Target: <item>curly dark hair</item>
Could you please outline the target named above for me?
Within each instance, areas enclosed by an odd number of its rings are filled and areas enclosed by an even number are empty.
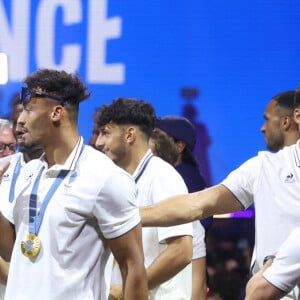
[[[154,128],[156,116],[155,115],[155,111],[152,105],[142,100],[130,98],[117,98],[109,105],[103,105],[94,115],[94,120],[98,127],[102,127],[111,122],[112,122],[118,125],[137,125],[142,132],[149,138]]]
[[[39,70],[26,77],[22,82],[26,83],[29,89],[35,89],[39,88],[46,93],[66,101],[70,104],[78,104],[84,100],[90,97],[91,93],[86,93],[87,88],[76,74],[70,74],[65,71],[54,70],[50,69],[39,69]]]
[[[86,99],[90,97],[91,93],[86,93],[87,88],[76,74],[70,74],[65,71],[61,70],[45,69],[40,69],[35,72],[27,76],[22,82],[26,83],[28,88],[32,90],[39,89],[48,94],[63,100],[67,102],[66,109],[69,110],[71,118],[75,121],[77,120],[78,116],[79,103]]]
[[[150,136],[153,145],[152,152],[157,156],[161,158],[174,166],[178,160],[179,154],[177,151],[175,143],[173,138],[164,132],[156,128],[152,131],[151,138]]]

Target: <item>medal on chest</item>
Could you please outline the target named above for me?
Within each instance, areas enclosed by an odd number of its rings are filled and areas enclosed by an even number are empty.
[[[30,233],[26,235],[26,237],[22,240],[21,245],[21,250],[24,256],[31,258],[33,258],[37,256],[39,254],[41,246],[41,242],[38,236],[37,236],[34,234]]]
[[[69,171],[67,170],[61,170],[57,177],[54,181],[46,195],[41,207],[39,213],[37,213],[37,201],[38,197],[37,195],[39,183],[41,178],[44,166],[40,171],[33,185],[33,186],[29,201],[29,232],[21,242],[21,250],[23,255],[29,258],[33,258],[37,257],[40,252],[42,245],[40,238],[38,237],[38,233],[48,204],[59,186],[67,175]]]

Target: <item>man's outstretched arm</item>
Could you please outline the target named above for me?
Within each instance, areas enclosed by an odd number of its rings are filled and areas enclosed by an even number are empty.
[[[140,214],[142,221],[142,226],[148,227],[155,226],[171,226],[190,222],[199,219],[201,219],[218,214],[223,214],[243,210],[244,208],[240,202],[236,198],[224,185],[217,185],[198,192],[176,196],[170,198],[157,204],[146,207],[140,208]]]

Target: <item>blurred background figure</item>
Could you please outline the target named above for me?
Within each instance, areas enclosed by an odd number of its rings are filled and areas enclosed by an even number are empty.
[[[197,191],[205,188],[206,186],[205,180],[199,171],[198,164],[194,156],[193,151],[196,141],[196,133],[193,124],[187,119],[183,117],[173,115],[169,115],[156,120],[156,126],[150,138],[149,145],[154,154],[162,158],[174,166],[184,180],[189,192]],[[199,300],[206,299],[207,280],[206,277],[206,261],[205,232],[203,227],[198,220],[193,222],[194,229],[193,252],[192,269],[193,273],[192,300]],[[203,220],[203,224],[207,228],[212,223],[212,218]]]
[[[289,145],[295,144],[300,137],[300,132],[297,124],[294,120],[293,114],[294,108],[294,103],[295,91],[287,91],[276,95],[271,100],[268,104],[264,113],[264,117],[265,121],[263,125],[260,130],[264,135],[265,140],[267,148],[272,151],[276,152],[286,146],[291,146]]]
[[[16,141],[15,136],[13,132],[12,126],[10,121],[6,119],[0,119],[0,158],[8,156],[16,152]]]
[[[213,184],[212,181],[211,171],[209,159],[208,149],[212,142],[207,128],[205,123],[199,121],[199,112],[194,102],[200,97],[200,90],[195,87],[189,87],[181,89],[181,97],[184,99],[185,103],[182,108],[182,116],[188,119],[194,126],[196,133],[196,142],[193,151],[196,159],[200,167],[202,176],[204,177],[207,186],[211,186]]]
[[[168,115],[157,119],[155,129],[150,140],[150,146],[154,154],[161,157],[165,160],[174,165],[176,169],[183,178],[187,186],[189,193],[195,192],[203,189],[207,187],[206,182],[201,172],[193,151],[197,141],[196,131],[194,126],[187,118],[175,115]],[[213,218],[208,218],[200,221],[206,230],[211,224]]]

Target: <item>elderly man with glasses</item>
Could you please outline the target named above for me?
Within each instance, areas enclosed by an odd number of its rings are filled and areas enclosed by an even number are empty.
[[[9,120],[4,119],[0,119],[0,158],[8,156],[16,152],[16,141],[15,137],[13,133],[12,126]]]

